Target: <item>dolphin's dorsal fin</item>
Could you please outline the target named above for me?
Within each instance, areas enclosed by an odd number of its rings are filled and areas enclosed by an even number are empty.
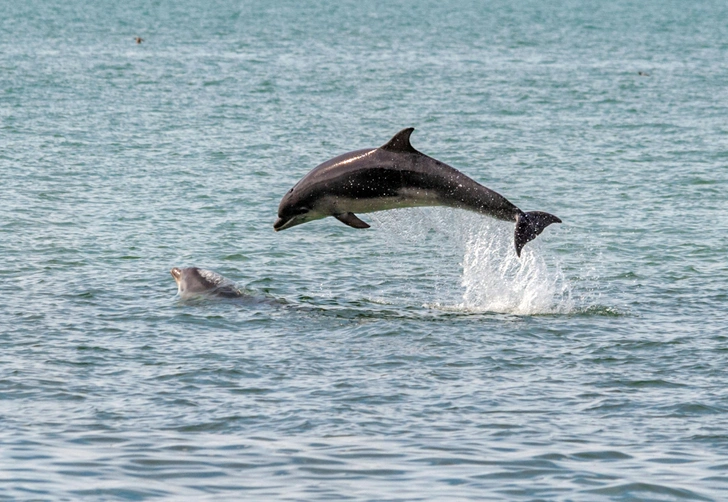
[[[380,147],[380,149],[393,152],[419,153],[412,146],[410,142],[410,137],[415,128],[407,128],[402,130],[392,137],[392,139],[384,145]]]

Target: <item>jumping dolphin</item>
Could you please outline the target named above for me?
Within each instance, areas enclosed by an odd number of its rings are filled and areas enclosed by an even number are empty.
[[[204,296],[210,296],[226,298],[235,298],[242,297],[243,293],[235,286],[233,282],[217,273],[209,270],[194,267],[184,268],[175,267],[170,270],[171,274],[178,286],[178,293],[182,299]]]
[[[562,222],[558,217],[544,212],[524,212],[502,196],[480,184],[453,168],[414,149],[409,141],[414,128],[408,128],[399,132],[386,144],[378,148],[358,150],[338,156],[316,167],[300,180],[281,200],[274,229],[278,231],[332,215],[341,222],[354,228],[370,228],[354,214],[409,207],[432,206],[447,206],[476,212],[507,221],[515,221],[515,249],[519,258],[523,246],[541,233],[549,224]]]

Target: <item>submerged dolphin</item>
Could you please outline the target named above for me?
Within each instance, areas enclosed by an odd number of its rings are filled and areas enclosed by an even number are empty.
[[[274,229],[278,231],[332,215],[343,223],[355,228],[369,228],[368,224],[358,218],[354,213],[364,213],[399,208],[425,206],[445,206],[464,209],[491,216],[500,220],[515,221],[515,249],[519,257],[524,245],[540,234],[549,224],[562,222],[558,217],[544,212],[524,212],[502,196],[480,184],[453,168],[414,149],[410,143],[410,136],[415,128],[408,128],[399,132],[387,143],[379,148],[358,150],[338,156],[316,167],[300,180],[281,200]]]
[[[235,298],[242,297],[243,293],[237,288],[233,282],[217,273],[209,270],[194,267],[184,268],[174,267],[170,272],[177,284],[180,297],[184,299],[193,297],[208,296],[227,298]]]

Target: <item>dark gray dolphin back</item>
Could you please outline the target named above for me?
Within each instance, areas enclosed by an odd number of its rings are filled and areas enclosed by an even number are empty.
[[[384,151],[421,155],[436,164],[439,169],[446,171],[448,175],[444,185],[450,185],[447,196],[443,198],[443,204],[464,209],[476,210],[495,217],[499,219],[510,220],[515,210],[516,224],[514,235],[514,242],[516,253],[519,257],[525,244],[536,238],[550,224],[563,222],[557,217],[549,213],[537,211],[529,212],[523,212],[499,194],[478,183],[451,167],[416,150],[410,143],[410,137],[415,128],[406,128],[399,132],[387,143],[379,148]]]

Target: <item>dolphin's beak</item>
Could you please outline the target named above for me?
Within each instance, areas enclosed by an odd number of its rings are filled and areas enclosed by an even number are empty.
[[[179,283],[181,276],[181,271],[179,268],[175,267],[170,270],[170,273],[177,283]]]
[[[287,220],[283,218],[279,217],[274,224],[273,227],[276,232],[288,228],[293,221],[294,219],[292,218]]]

